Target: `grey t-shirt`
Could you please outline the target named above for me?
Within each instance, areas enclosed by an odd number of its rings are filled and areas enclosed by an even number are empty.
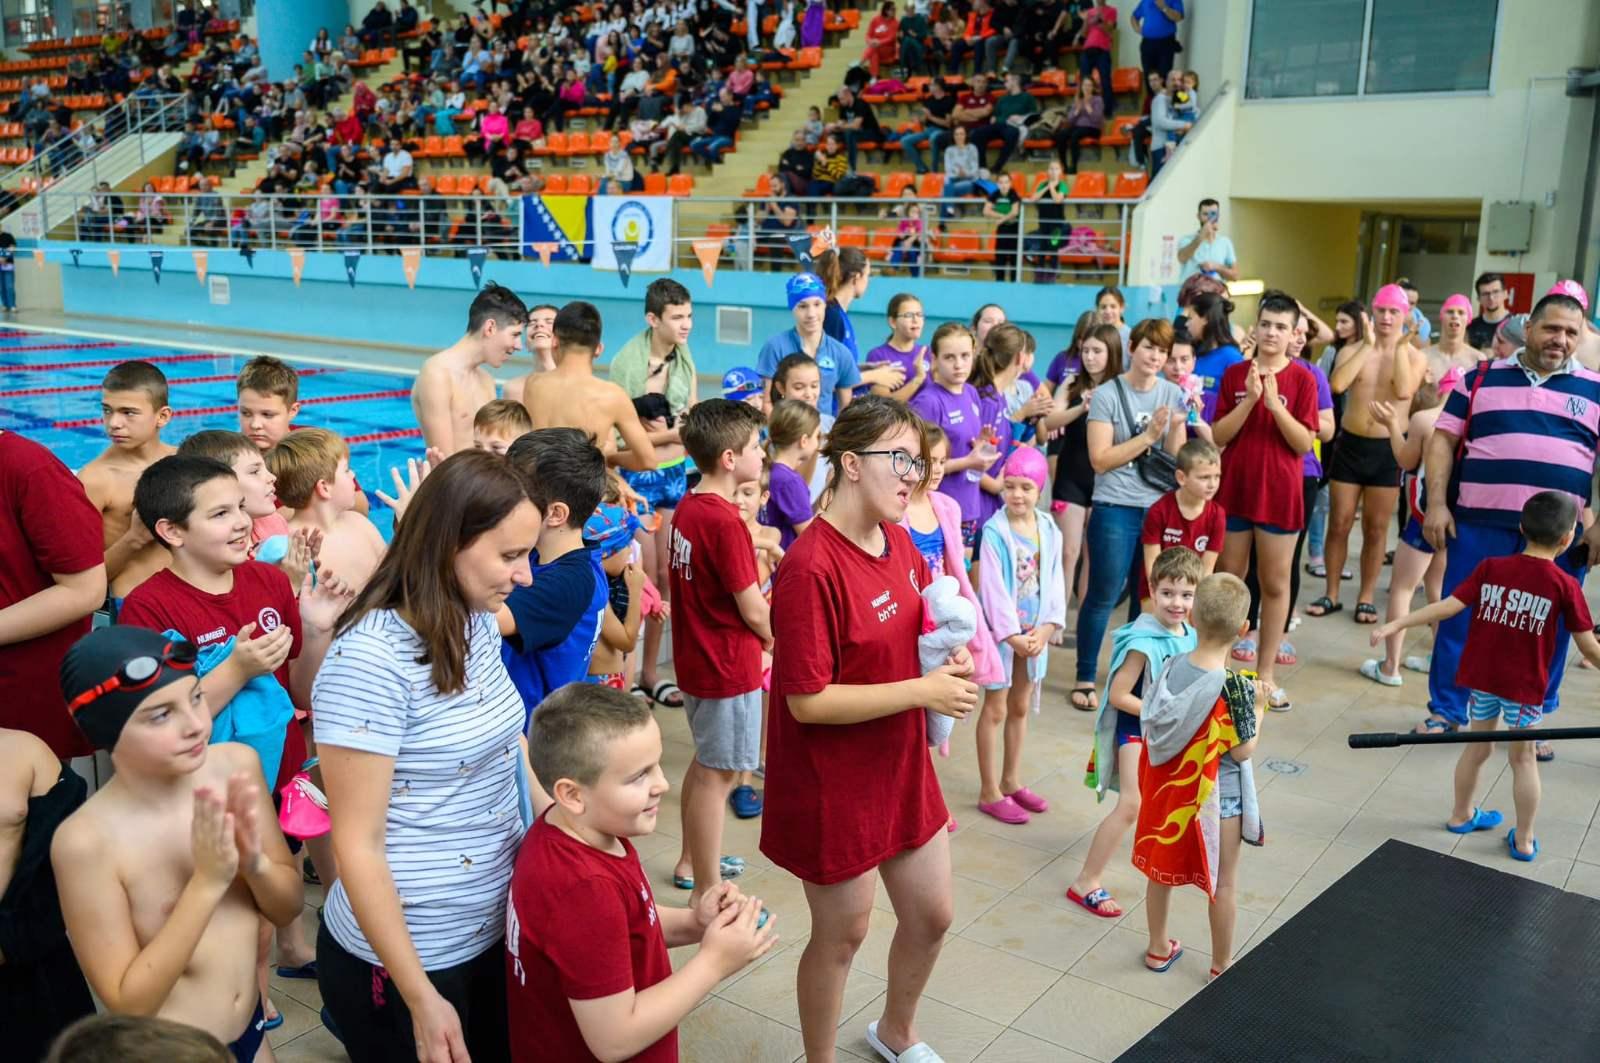
[[[1113,445],[1120,444],[1144,431],[1156,409],[1163,405],[1171,408],[1173,417],[1182,420],[1186,415],[1182,389],[1164,378],[1159,378],[1149,390],[1141,392],[1131,386],[1126,377],[1121,377],[1122,391],[1135,420],[1131,427],[1114,381],[1093,389],[1088,416],[1089,421],[1110,423],[1113,428]],[[1143,481],[1133,460],[1124,465],[1096,475],[1093,499],[1094,504],[1110,504],[1149,508],[1161,497],[1161,492]]]
[[[1175,694],[1179,694],[1209,673],[1193,664],[1187,653],[1169,659],[1164,670],[1167,689]],[[1219,759],[1218,789],[1221,797],[1237,801],[1241,796],[1242,784],[1240,763],[1229,754],[1225,754]]]

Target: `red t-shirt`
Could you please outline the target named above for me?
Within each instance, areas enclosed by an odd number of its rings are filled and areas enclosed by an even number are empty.
[[[888,547],[885,556],[871,557],[820,518],[798,538],[778,568],[773,593],[775,636],[761,849],[772,861],[806,881],[826,885],[856,877],[898,853],[922,846],[948,823],[948,813],[928,754],[925,715],[920,707],[853,725],[802,724],[787,710],[790,695],[815,693],[832,684],[875,685],[914,679],[922,674],[916,647],[923,623],[920,591],[930,580],[927,564],[903,527],[883,525]]]
[[[727,698],[761,689],[761,640],[744,621],[734,595],[758,582],[753,541],[735,504],[709,491],[687,495],[675,510],[672,527],[670,583],[673,606],[672,641],[676,680],[682,691],[699,698]]]
[[[51,574],[73,575],[104,563],[102,519],[77,478],[44,446],[12,432],[0,432],[0,609],[13,605],[55,585]],[[57,757],[65,759],[93,751],[67,713],[59,682],[59,666],[68,649],[91,629],[91,618],[86,616],[55,631],[21,642],[0,646],[0,727],[26,731],[46,742]]]
[[[1161,497],[1147,512],[1141,530],[1140,545],[1157,545],[1163,550],[1177,546],[1187,547],[1198,554],[1221,551],[1225,535],[1225,510],[1213,500],[1207,500],[1200,515],[1193,520],[1183,517],[1174,491]],[[1151,591],[1141,555],[1139,590],[1141,599],[1149,597]]]
[[[624,855],[617,856],[592,848],[551,825],[541,815],[525,838],[516,857],[506,914],[507,978],[511,1056],[517,1060],[593,1061],[568,1001],[598,999],[632,989],[640,993],[674,973],[648,880],[633,845],[623,838]],[[675,1063],[679,1057],[675,1028],[633,1059],[658,1063]]]
[[[252,637],[262,637],[287,622],[293,634],[290,656],[274,675],[286,691],[290,689],[289,662],[298,656],[302,647],[302,633],[298,606],[287,577],[276,566],[248,560],[233,570],[234,588],[225,594],[212,595],[182,580],[171,568],[160,571],[135,588],[125,599],[118,621],[159,631],[174,629],[200,648],[227,640],[250,622],[257,625]],[[285,746],[276,787],[286,784],[299,769],[305,757],[305,745],[298,722],[292,719],[287,726]]]
[[[1593,622],[1579,583],[1551,561],[1522,554],[1484,559],[1450,594],[1472,610],[1466,643],[1461,655],[1456,678],[1457,686],[1488,693],[1522,705],[1543,705],[1556,645],[1556,620],[1564,620],[1568,632],[1591,630]]]
[[[992,108],[995,102],[994,96],[990,93],[978,94],[968,91],[959,95],[957,99],[958,107],[965,110],[972,110],[987,106]],[[966,122],[967,128],[972,129],[977,128],[994,120],[992,109],[988,117]],[[980,158],[983,152],[983,145],[979,145]]]
[[[1257,403],[1234,439],[1223,449],[1221,486],[1215,500],[1227,514],[1294,532],[1304,527],[1306,517],[1301,488],[1303,457],[1290,448],[1264,401]],[[1277,373],[1277,390],[1294,418],[1314,434],[1318,427],[1316,377],[1295,359]],[[1221,380],[1214,424],[1246,400],[1247,376],[1252,362],[1244,361],[1227,368]]]

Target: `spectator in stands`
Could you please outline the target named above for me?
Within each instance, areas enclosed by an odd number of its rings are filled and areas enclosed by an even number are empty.
[[[985,44],[985,68],[991,72],[1012,71],[1015,67],[1022,42],[1021,32],[1023,21],[1023,11],[1019,0],[1000,0],[992,6],[991,27],[995,32]]]
[[[829,131],[841,139],[846,146],[849,169],[853,171],[857,168],[858,146],[862,143],[882,143],[884,135],[873,108],[846,85],[839,89],[834,101],[840,119],[829,127]]]
[[[981,190],[986,196],[990,188],[981,170],[978,148],[969,141],[967,128],[959,125],[953,128],[954,143],[944,149],[944,196],[948,198],[960,198]],[[947,204],[942,209],[942,217],[954,216],[954,208]]]
[[[631,156],[618,137],[612,136],[609,147],[602,160],[606,176],[618,182],[625,191],[638,191],[643,189],[643,177],[636,173]]]
[[[1027,237],[1025,248],[1028,255],[1034,256],[1037,269],[1034,280],[1040,282],[1054,279],[1054,270],[1057,258],[1070,233],[1070,226],[1065,219],[1065,207],[1070,193],[1070,182],[1065,180],[1064,169],[1057,159],[1048,165],[1045,177],[1027,200],[1035,205],[1034,214],[1038,225]]]
[[[1083,25],[1074,43],[1082,47],[1079,57],[1079,69],[1080,79],[1088,78],[1090,70],[1097,71],[1104,104],[1103,112],[1107,117],[1114,113],[1115,105],[1111,84],[1113,39],[1118,17],[1117,9],[1110,4],[1098,3],[1082,8]]]
[[[946,74],[958,74],[965,47],[963,38],[964,22],[954,4],[943,4],[938,18],[933,24],[933,34],[929,42],[927,62],[931,76],[936,76],[941,63]]]
[[[401,141],[391,141],[382,160],[382,171],[380,179],[380,187],[383,192],[397,195],[407,189],[416,187],[413,157]]]
[[[125,215],[117,221],[116,228],[118,232],[128,231],[136,236],[142,235],[147,238],[166,226],[171,220],[167,212],[163,198],[156,190],[153,182],[146,181],[137,197],[137,205],[133,215]]]
[[[412,5],[409,0],[400,0],[399,9],[396,14],[394,27],[396,34],[403,35],[414,31],[419,23],[419,13]]]
[[[976,58],[978,74],[986,73],[987,41],[996,34],[992,26],[993,13],[991,0],[974,0],[966,18],[964,31],[957,40],[950,41],[949,49],[948,72],[954,74],[960,72],[960,64],[968,54]]]
[[[668,176],[677,174],[680,168],[682,151],[689,146],[693,139],[704,135],[707,127],[706,111],[686,95],[680,101],[678,112],[663,120],[662,127],[668,134],[665,140],[651,147],[652,170],[659,170],[660,159],[666,156],[669,160]]]
[[[1199,229],[1178,247],[1178,259],[1183,268],[1179,283],[1198,272],[1227,281],[1239,280],[1236,252],[1230,238],[1220,233],[1220,203],[1209,197],[1200,201],[1197,210]]]
[[[1177,117],[1173,108],[1173,95],[1181,86],[1181,78],[1172,78],[1169,74],[1168,82],[1164,85],[1160,94],[1153,98],[1150,117],[1152,174],[1159,172],[1192,124]]]
[[[631,63],[620,80],[606,119],[604,127],[608,131],[626,127],[632,116],[637,111],[641,100],[650,89],[650,73],[644,62]]]
[[[900,140],[901,150],[912,162],[919,175],[939,166],[939,153],[935,138],[941,133],[948,133],[952,124],[952,114],[956,106],[956,98],[948,92],[942,78],[935,76],[929,82],[929,96],[921,102],[921,131],[902,133]],[[931,163],[923,160],[921,150],[924,145],[932,145]]]
[[[1077,84],[1072,104],[1063,123],[1056,129],[1053,138],[1056,154],[1066,174],[1077,173],[1080,148],[1084,141],[1098,138],[1103,131],[1104,117],[1104,98],[1094,91],[1091,81],[1081,79]]]
[[[692,63],[696,51],[695,40],[687,21],[679,21],[676,26],[673,34],[669,41],[667,54],[673,66],[681,69]]]
[[[1056,68],[1058,56],[1065,43],[1074,39],[1080,20],[1076,15],[1076,4],[1063,0],[1039,0],[1028,5],[1023,15],[1021,32],[1022,49],[1035,73]]]
[[[935,76],[939,73],[936,67],[930,60],[926,43],[933,33],[932,26],[927,15],[927,7],[918,4],[913,0],[904,17],[899,20],[898,57],[901,68],[908,76],[921,73]]]
[[[796,129],[792,136],[790,146],[781,154],[776,172],[772,180],[774,189],[793,195],[804,195],[811,181],[815,152],[807,146],[804,130]]]
[[[544,146],[545,138],[542,123],[535,117],[530,109],[523,107],[519,113],[519,120],[511,132],[511,141],[520,144],[525,152]]]
[[[774,183],[772,197],[764,201],[761,206],[762,213],[758,234],[758,246],[775,246],[781,258],[786,255],[788,235],[802,230],[800,214],[796,206],[787,199],[786,193],[780,184]]]
[[[384,0],[378,0],[374,7],[364,17],[362,21],[361,39],[368,48],[377,48],[393,42],[394,26],[394,16],[388,9]]]
[[[1183,0],[1140,0],[1130,18],[1133,28],[1141,37],[1140,48],[1141,66],[1147,76],[1153,72],[1165,78],[1172,68],[1179,48],[1177,37],[1177,25],[1185,16]]]
[[[1017,74],[1007,74],[1004,81],[1005,93],[996,100],[991,121],[974,131],[972,138],[982,154],[988,144],[998,137],[1002,142],[1002,148],[999,156],[990,168],[995,174],[1003,171],[1025,135],[1028,117],[1039,113],[1038,100],[1024,90],[1022,77]]]
[[[192,171],[198,172],[203,166],[205,159],[205,151],[198,122],[188,121],[175,153],[176,162],[175,173],[180,175]],[[54,130],[56,135],[53,139],[60,140],[60,128],[52,119],[49,130]]]
[[[849,169],[848,163],[843,154],[838,136],[834,133],[827,133],[822,145],[814,156],[812,177],[806,192],[808,197],[823,197],[833,195],[837,184],[842,181]]]
[[[808,108],[807,119],[802,127],[808,147],[814,150],[820,145],[825,129],[820,107],[812,106]]]
[[[327,26],[319,27],[313,39],[308,46],[307,51],[317,56],[326,56],[334,50],[335,46]],[[347,25],[346,29],[353,37],[354,31],[353,26]],[[359,48],[357,53],[359,57]]]
[[[883,65],[893,65],[899,58],[900,23],[896,16],[895,4],[891,1],[882,4],[878,12],[869,23],[867,33],[867,45],[863,57],[873,80],[879,79]]]
[[[188,242],[195,246],[215,246],[220,245],[227,228],[226,206],[217,192],[217,180],[202,175],[197,179],[196,196],[192,201],[188,237]]]
[[[423,70],[432,64],[436,53],[443,50],[443,38],[436,26],[427,30],[411,44],[401,49],[401,55],[404,73],[410,74],[414,61],[418,70]]]

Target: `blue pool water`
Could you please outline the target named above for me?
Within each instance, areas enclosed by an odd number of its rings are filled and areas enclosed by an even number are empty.
[[[76,471],[99,454],[107,444],[100,421],[99,384],[112,364],[137,359],[155,363],[168,376],[173,419],[162,435],[173,445],[203,428],[237,430],[235,376],[247,357],[142,343],[130,343],[0,328],[0,428],[22,434],[50,448],[68,467]],[[373,496],[377,488],[393,493],[392,468],[404,469],[406,459],[421,456],[422,443],[408,399],[412,378],[404,374],[299,365],[301,410],[295,424],[330,428],[351,442],[351,466],[368,497],[372,519],[387,539],[392,531],[392,512]],[[402,438],[371,438],[395,432],[412,433]]]

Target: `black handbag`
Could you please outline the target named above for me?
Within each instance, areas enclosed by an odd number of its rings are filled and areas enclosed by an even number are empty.
[[[1176,490],[1177,459],[1157,443],[1133,460],[1142,482],[1164,494]],[[1141,434],[1127,397],[1123,381],[1119,376],[1114,381],[1121,407],[1130,427],[1130,438]]]

